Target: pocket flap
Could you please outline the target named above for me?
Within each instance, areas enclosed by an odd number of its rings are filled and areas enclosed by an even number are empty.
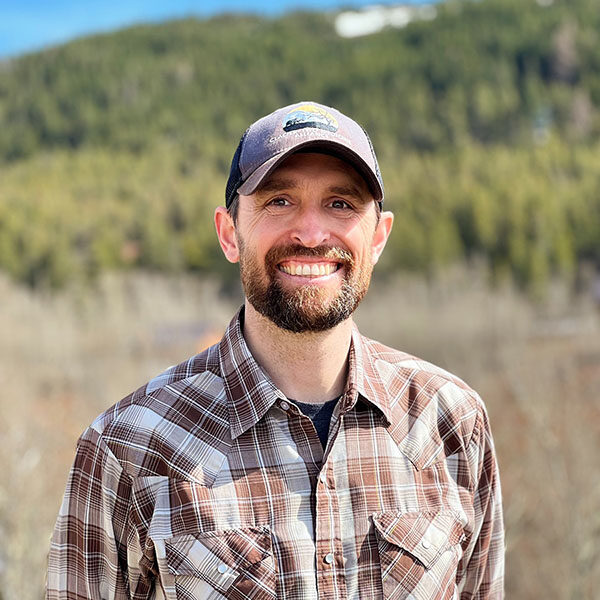
[[[408,513],[386,512],[373,514],[373,521],[378,535],[388,542],[401,548],[416,558],[427,568],[431,567],[439,557],[442,554],[452,546],[460,542],[463,537],[463,528],[461,522],[454,513],[440,511],[442,512],[414,512]]]
[[[169,571],[175,575],[193,575],[201,577],[205,577],[207,569],[212,572],[216,569],[223,575],[228,574],[223,570],[238,572],[262,561],[272,555],[272,542],[269,527],[249,527],[236,529],[188,534],[175,537],[165,541],[166,555]]]

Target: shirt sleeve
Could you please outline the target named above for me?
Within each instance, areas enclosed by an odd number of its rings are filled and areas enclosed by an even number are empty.
[[[81,436],[52,538],[48,561],[46,600],[97,600],[108,598],[118,600],[133,598],[150,597],[149,593],[139,594],[143,587],[148,593],[151,589],[140,580],[139,572],[130,572],[127,561],[131,559],[129,546],[134,538],[128,519],[131,495],[131,480],[96,430],[90,428]]]
[[[468,457],[474,482],[473,495],[474,524],[473,531],[461,562],[462,568],[459,572],[458,586],[461,600],[498,600],[504,597],[504,530],[500,481],[494,445],[485,408],[482,403],[475,430],[468,449]]]

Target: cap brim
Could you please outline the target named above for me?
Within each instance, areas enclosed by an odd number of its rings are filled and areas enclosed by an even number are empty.
[[[244,195],[250,195],[259,189],[264,180],[289,156],[301,150],[312,148],[316,150],[327,150],[329,154],[336,156],[352,165],[363,178],[367,184],[375,200],[380,202],[383,200],[384,192],[381,183],[369,165],[357,154],[343,145],[332,141],[321,140],[317,141],[311,140],[297,145],[271,158],[261,165],[239,186],[238,193]]]

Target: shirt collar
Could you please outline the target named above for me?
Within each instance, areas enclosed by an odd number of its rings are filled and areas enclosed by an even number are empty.
[[[361,335],[355,327],[352,335],[353,342],[351,348],[348,386],[353,386],[357,393],[370,403],[380,409],[386,421],[387,430],[398,445],[399,450],[408,457],[417,469],[422,469],[432,463],[443,449],[444,444],[440,437],[438,421],[437,397],[440,387],[447,381],[455,381],[449,374],[402,352],[394,350]],[[459,381],[457,388],[466,385]]]
[[[231,321],[219,345],[219,356],[221,372],[223,377],[225,392],[227,397],[232,439],[236,438],[256,424],[270,408],[278,398],[285,398],[282,393],[262,370],[250,352],[242,333],[242,327],[244,312],[243,306]]]
[[[349,358],[348,378],[344,398],[345,405],[341,410],[348,410],[354,406],[359,397],[378,408],[383,413],[388,425],[392,422],[393,418],[389,394],[386,386],[380,375],[373,352],[369,348],[369,339],[361,335],[355,323],[352,330],[352,337]]]
[[[436,372],[426,372],[422,382],[413,383],[416,373],[422,370],[416,359],[362,336],[354,324],[352,332],[347,381],[344,393],[340,401],[340,412],[346,412],[352,409],[360,399],[379,410],[382,414],[389,433],[398,444],[400,449],[413,463],[417,468],[422,468],[434,460],[442,446],[436,424],[436,413],[435,408],[425,413],[440,382],[436,380]],[[285,399],[285,396],[262,370],[253,357],[242,335],[243,306],[230,323],[219,345],[219,358],[228,404],[232,440],[256,425],[278,399]]]
[[[219,349],[220,365],[227,397],[231,428],[231,433],[233,440],[255,425],[266,413],[278,398],[286,397],[262,370],[252,355],[243,336],[242,329],[244,310],[243,306],[231,321],[220,343]],[[356,403],[359,396],[379,409],[385,417],[388,425],[393,422],[392,408],[387,388],[381,377],[374,355],[368,346],[370,341],[361,335],[355,324],[352,331],[347,384],[342,399],[342,411],[351,409]]]

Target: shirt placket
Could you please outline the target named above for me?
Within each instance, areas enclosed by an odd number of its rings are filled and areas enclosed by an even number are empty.
[[[313,482],[314,490],[314,503],[313,508],[315,532],[315,568],[318,593],[318,597],[330,600],[343,600],[347,598],[339,512],[339,507],[335,482],[333,463],[327,460],[329,452],[324,455],[319,437],[312,422],[296,408],[291,408],[288,402],[282,401],[280,406],[287,411],[292,420],[292,429],[298,426],[298,431],[303,433],[295,439],[306,441],[298,444],[298,451],[308,465],[315,465],[312,459],[323,463]],[[327,450],[333,445],[341,424],[339,419],[330,433]]]
[[[329,460],[330,450],[342,425],[342,418],[340,417],[331,431],[322,466],[315,488],[315,533],[317,585],[320,598],[345,600],[347,597],[345,575],[345,562],[342,545],[340,515],[333,462]]]

